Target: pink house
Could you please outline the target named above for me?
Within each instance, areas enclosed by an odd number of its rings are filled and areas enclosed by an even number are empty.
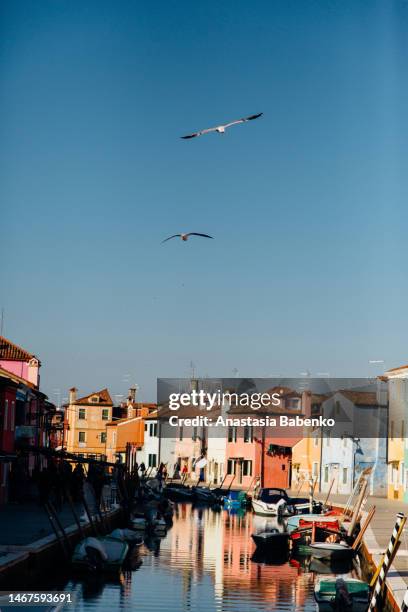
[[[16,375],[25,380],[31,383],[37,388],[39,388],[40,380],[39,371],[41,364],[38,358],[34,355],[3,337],[0,335],[0,367],[9,372]]]

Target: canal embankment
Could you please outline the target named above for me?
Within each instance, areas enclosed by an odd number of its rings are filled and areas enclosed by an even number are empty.
[[[14,585],[20,588],[26,587],[34,581],[39,572],[43,572],[50,568],[63,565],[64,557],[61,541],[55,534],[45,510],[37,504],[16,504],[3,506],[0,511],[0,590],[10,588]],[[72,549],[82,536],[92,534],[92,525],[87,521],[81,521],[81,531],[76,523],[70,507],[66,504],[58,513],[58,518],[64,530],[66,537],[65,541]],[[113,529],[119,525],[122,517],[121,509],[115,508],[104,513],[103,518],[106,528]],[[78,505],[77,510],[79,515],[83,513],[83,509]],[[20,583],[22,575],[24,579],[25,584]]]

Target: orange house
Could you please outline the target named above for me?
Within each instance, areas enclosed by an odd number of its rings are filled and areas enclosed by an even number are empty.
[[[134,416],[111,421],[106,424],[106,449],[107,461],[115,463],[119,458],[123,463],[126,458],[126,448],[129,443],[132,454],[134,464],[137,450],[141,450],[144,443],[144,435],[145,423],[144,418],[149,415],[149,407],[142,406],[138,411],[138,416]]]

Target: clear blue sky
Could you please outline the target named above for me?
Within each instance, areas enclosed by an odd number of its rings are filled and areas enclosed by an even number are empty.
[[[155,399],[155,377],[187,376],[192,359],[200,375],[231,376],[235,367],[241,376],[296,375],[304,369],[341,376],[374,374],[367,361],[383,358],[389,368],[407,361],[408,98],[407,94],[408,4],[405,0],[298,0],[198,2],[175,0],[140,2],[132,0],[5,0],[1,6],[0,106],[1,289],[0,304],[5,310],[4,334],[43,359],[43,386],[53,400],[54,389],[77,385],[82,393],[108,386],[113,394],[126,392],[125,373],[141,386],[141,398]],[[262,119],[230,130],[226,136],[212,135],[186,142],[178,138],[183,134],[262,110]],[[159,244],[164,237],[180,231],[203,231],[217,239]]]

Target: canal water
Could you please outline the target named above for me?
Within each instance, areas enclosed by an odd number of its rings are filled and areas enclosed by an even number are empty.
[[[71,592],[75,599],[75,605],[63,608],[80,612],[125,611],[156,612],[211,612],[316,611],[313,595],[314,582],[316,574],[310,569],[309,560],[284,559],[265,562],[254,555],[255,547],[251,538],[252,533],[276,525],[273,519],[265,519],[250,513],[233,514],[226,511],[215,512],[208,508],[195,508],[188,504],[177,504],[173,525],[166,537],[159,540],[149,540],[141,547],[138,557],[133,560],[134,570],[125,571],[119,580],[106,582],[98,579],[85,582],[71,579],[62,586],[63,590]]]

